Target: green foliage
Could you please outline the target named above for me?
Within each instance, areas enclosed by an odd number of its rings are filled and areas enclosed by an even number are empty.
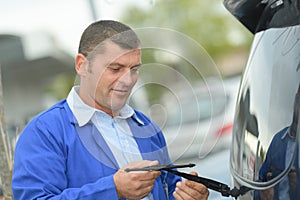
[[[47,89],[47,92],[54,96],[55,98],[59,100],[67,97],[68,93],[74,85],[74,75],[73,73],[71,74],[63,74],[57,75]]]
[[[202,45],[212,58],[216,59],[221,57],[229,51],[234,51],[237,49],[248,49],[252,40],[252,35],[226,10],[220,0],[191,0],[187,1],[177,0],[157,0],[153,6],[147,9],[143,9],[136,7],[130,7],[122,18],[124,22],[129,24],[138,28],[143,27],[149,27],[151,26],[156,27],[169,28],[180,32],[192,38]]]
[[[169,37],[173,34],[168,35],[148,33],[146,37],[142,38],[143,43],[145,39],[163,44],[167,39],[171,45],[183,50],[171,56],[177,56],[176,62],[170,61],[169,57],[162,59],[156,54],[162,53],[162,49],[143,49],[142,63],[153,65],[145,72],[140,73],[143,80],[152,81],[155,85],[145,87],[150,104],[162,98],[164,93],[169,89],[171,85],[181,85],[186,81],[193,87],[194,83],[211,76],[222,76],[218,67],[214,64],[219,60],[223,60],[236,52],[243,52],[247,55],[252,39],[252,34],[237,20],[225,9],[221,0],[190,0],[186,1],[180,0],[158,0],[153,4],[145,9],[138,7],[129,7],[121,19],[125,23],[136,29],[151,27],[162,28],[162,32],[166,29],[185,35],[187,40],[192,39],[202,50],[192,48],[180,39]],[[174,69],[172,70],[164,70],[163,66],[158,66],[159,64]],[[180,73],[181,78],[175,76]],[[237,66],[241,69],[245,66]],[[163,52],[171,54],[173,52]]]

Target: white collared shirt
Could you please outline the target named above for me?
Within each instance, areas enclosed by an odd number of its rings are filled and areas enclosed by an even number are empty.
[[[84,103],[81,99],[78,94],[79,86],[74,86],[70,92],[67,98],[67,102],[76,119],[78,122],[79,126],[83,126],[91,120],[97,128],[105,140],[107,144],[111,150],[120,168],[124,166],[130,162],[137,161],[141,161],[142,159],[138,146],[134,138],[127,121],[128,118],[133,117],[140,123],[143,124],[143,122],[137,118],[133,110],[130,106],[126,104],[121,110],[119,116],[113,117],[100,110],[94,108]]]

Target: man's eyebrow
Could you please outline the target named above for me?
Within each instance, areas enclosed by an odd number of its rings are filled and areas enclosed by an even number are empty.
[[[116,62],[113,62],[108,65],[109,66],[115,66],[126,67],[126,66],[120,63]]]
[[[139,64],[132,66],[132,68],[137,67],[141,67],[142,65],[142,63],[139,63]]]
[[[113,62],[108,65],[109,66],[115,66],[124,67],[128,67],[125,65],[117,62]],[[138,64],[130,67],[132,68],[137,67],[139,67],[143,64],[141,63]]]

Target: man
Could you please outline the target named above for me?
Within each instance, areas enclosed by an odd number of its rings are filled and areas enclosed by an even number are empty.
[[[204,185],[190,181],[181,181],[179,177],[166,172],[153,171],[149,172],[125,172],[125,168],[136,168],[171,163],[167,151],[165,141],[160,129],[147,117],[126,104],[129,95],[138,78],[138,69],[141,64],[141,51],[140,42],[136,34],[127,25],[114,21],[106,20],[93,23],[85,30],[81,38],[78,55],[76,57],[76,71],[80,78],[80,85],[73,88],[66,99],[59,102],[51,108],[35,117],[25,128],[18,141],[15,151],[15,158],[12,184],[14,199],[92,199],[154,199],[158,200],[171,199],[208,199],[208,190]]]
[[[278,176],[291,165],[288,174],[277,184],[273,187],[263,191],[259,191],[259,196],[256,197],[261,200],[270,199],[278,200],[281,199],[287,200],[300,199],[300,190],[299,179],[300,181],[299,167],[298,149],[296,140],[298,129],[299,116],[300,108],[300,85],[299,85],[295,98],[294,102],[292,122],[290,126],[284,128],[274,135],[274,136],[266,154],[266,158],[261,167],[259,173],[259,179],[262,181],[268,181]],[[294,153],[295,157],[293,158]]]

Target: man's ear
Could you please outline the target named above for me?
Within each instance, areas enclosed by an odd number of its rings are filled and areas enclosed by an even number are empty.
[[[85,56],[83,54],[79,53],[79,55],[78,53],[75,60],[76,64],[75,62],[75,67],[77,74],[81,76],[85,76],[87,74],[88,70],[89,63],[87,62],[89,62]]]

